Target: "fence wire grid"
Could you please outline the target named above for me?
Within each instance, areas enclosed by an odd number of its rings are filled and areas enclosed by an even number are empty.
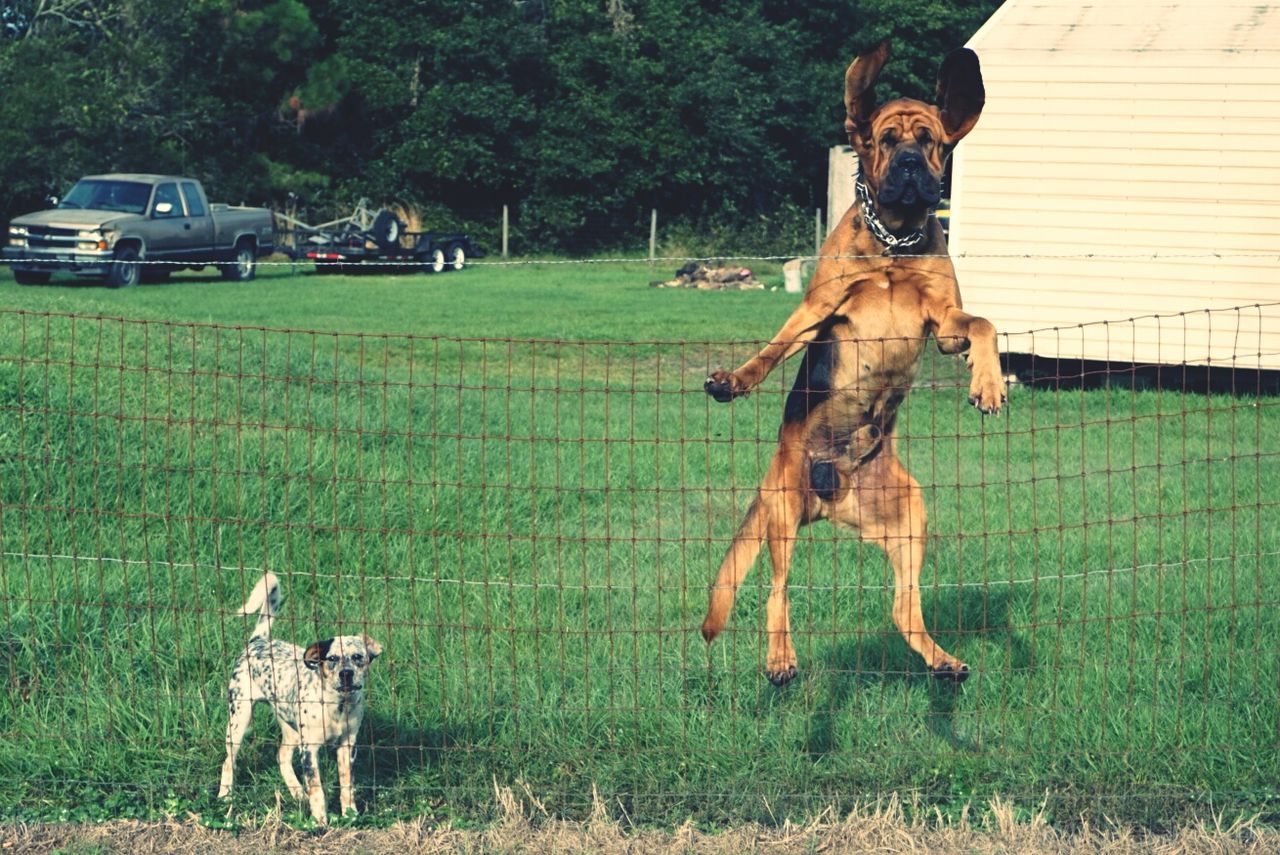
[[[982,418],[967,404],[964,365],[930,350],[897,424],[902,461],[924,488],[930,532],[921,592],[933,637],[975,671],[960,688],[935,683],[892,625],[892,573],[881,551],[823,522],[800,529],[790,580],[791,618],[801,677],[781,690],[763,679],[768,556],[749,575],[725,634],[708,648],[698,634],[709,586],[770,459],[795,366],[784,366],[754,395],[723,407],[701,391],[708,369],[738,364],[762,343],[533,341],[329,333],[0,310],[0,676],[8,685],[0,705],[0,800],[10,815],[43,815],[86,802],[152,812],[177,799],[212,808],[224,747],[227,680],[254,621],[236,613],[264,570],[280,577],[285,601],[273,633],[298,644],[363,631],[386,647],[372,668],[354,775],[362,812],[483,817],[496,784],[519,784],[557,815],[588,812],[594,790],[636,822],[773,820],[895,793],[944,808],[995,795],[1045,805],[1064,818],[1084,812],[1155,823],[1227,808],[1275,817],[1280,773],[1280,478],[1280,398],[1267,375],[1218,360],[1216,382],[1179,353],[1157,371],[1029,360],[1034,383],[1014,386],[1004,415]],[[238,764],[236,804],[249,811],[275,805],[279,728],[262,708]],[[1213,329],[1260,330],[1275,319],[1275,306],[1213,311]],[[1261,332],[1234,338],[1239,364],[1258,363]],[[1054,343],[1095,333],[1081,326],[1034,333]],[[333,811],[337,780],[327,751],[323,771]],[[1168,329],[1207,320],[1182,314],[1161,319]],[[1128,320],[1106,330],[1123,341]]]

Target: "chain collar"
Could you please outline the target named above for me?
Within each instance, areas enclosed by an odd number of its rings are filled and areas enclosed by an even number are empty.
[[[922,229],[915,230],[904,237],[897,237],[882,223],[877,213],[861,168],[860,163],[855,176],[855,189],[865,223],[877,240],[885,244],[885,255],[893,255],[905,252],[915,248],[924,243],[926,239],[926,232]]]

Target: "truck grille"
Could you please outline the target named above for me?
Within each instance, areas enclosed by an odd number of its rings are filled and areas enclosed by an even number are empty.
[[[32,248],[60,248],[73,249],[77,241],[78,229],[43,226],[30,226],[28,233],[28,246]]]

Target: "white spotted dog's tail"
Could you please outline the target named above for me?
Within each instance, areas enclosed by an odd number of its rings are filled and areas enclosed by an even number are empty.
[[[280,583],[276,575],[268,571],[264,573],[251,592],[248,598],[239,611],[243,615],[260,614],[259,619],[249,638],[260,637],[269,637],[272,618],[278,613],[281,601]]]

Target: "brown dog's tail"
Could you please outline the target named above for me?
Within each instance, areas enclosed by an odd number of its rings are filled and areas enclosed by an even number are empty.
[[[701,628],[702,635],[707,643],[711,642],[724,630],[738,590],[758,555],[767,533],[768,511],[765,502],[758,496],[753,502],[720,567],[714,584],[711,589],[709,607]]]

